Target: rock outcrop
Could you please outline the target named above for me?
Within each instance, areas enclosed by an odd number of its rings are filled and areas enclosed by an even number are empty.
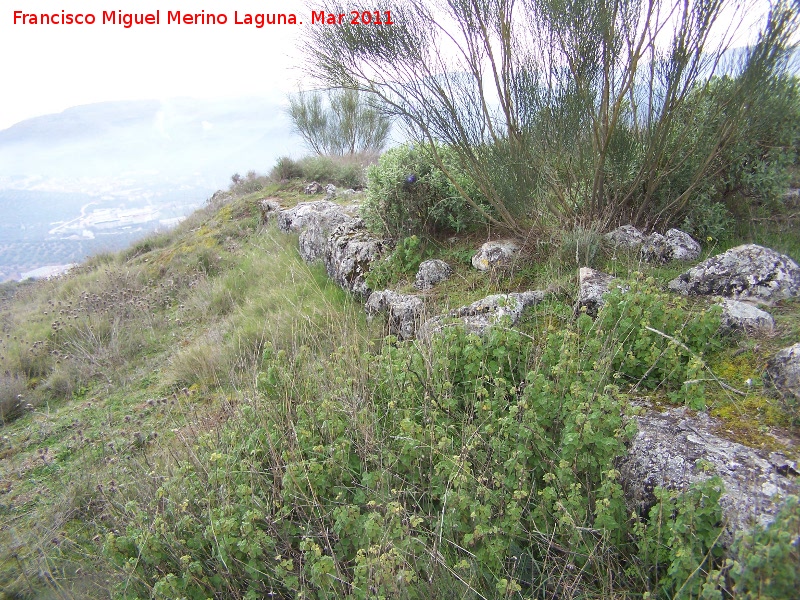
[[[266,224],[278,216],[279,212],[283,209],[278,200],[267,198],[259,201],[259,206],[261,214],[262,223]]]
[[[313,181],[307,185],[304,189],[304,193],[307,195],[313,195],[322,193],[324,190],[321,184],[315,181]]]
[[[528,291],[524,292],[492,295],[471,304],[427,320],[420,326],[417,337],[423,339],[430,339],[431,336],[447,327],[457,326],[462,327],[471,333],[482,335],[491,327],[505,322],[509,326],[516,325],[525,309],[542,301],[545,295],[544,291]]]
[[[344,212],[341,206],[333,202],[325,200],[320,200],[300,203],[291,208],[280,211],[277,221],[278,229],[286,233],[293,232],[300,232],[307,227],[309,223],[321,216],[324,218],[329,218],[333,215],[337,215]]]
[[[310,214],[304,222],[305,227],[301,232],[299,238],[299,251],[302,257],[306,262],[310,263],[323,258],[330,234],[337,226],[354,219],[342,210],[338,209],[314,213]]]
[[[416,274],[414,285],[417,289],[424,290],[430,289],[435,285],[450,278],[452,274],[452,269],[445,261],[436,259],[428,260],[421,263]]]
[[[723,299],[719,304],[722,308],[721,321],[721,328],[723,332],[742,331],[749,334],[770,333],[774,326],[774,319],[769,313],[747,303],[730,299]]]
[[[623,225],[603,236],[611,245],[622,248],[631,249],[635,249],[641,247],[646,240],[647,236],[635,227],[631,225]]]
[[[595,317],[598,314],[600,307],[604,304],[603,295],[609,291],[611,284],[615,277],[611,275],[586,267],[579,268],[579,288],[576,312],[581,311],[584,307],[588,315]]]
[[[417,296],[398,293],[390,290],[372,292],[365,306],[366,312],[372,316],[385,312],[388,316],[388,330],[390,334],[395,335],[402,340],[414,339],[421,318],[423,309],[423,301]]]
[[[793,260],[770,249],[754,244],[746,244],[731,249],[719,255],[712,257],[701,263],[669,282],[668,286],[670,290],[687,295],[719,295],[740,300],[744,299],[767,303],[800,295],[800,268]]]
[[[727,524],[728,543],[736,530],[749,529],[753,521],[765,525],[773,520],[786,496],[800,492],[800,488],[783,463],[760,455],[753,449],[720,437],[713,432],[715,423],[706,413],[692,414],[685,408],[674,408],[661,413],[655,412],[636,417],[638,432],[631,444],[628,454],[618,464],[627,500],[631,508],[643,514],[655,503],[654,490],[657,486],[680,490],[687,489],[690,484],[719,475],[724,482],[725,491],[720,501]]]
[[[764,377],[765,385],[774,390],[792,406],[800,407],[800,342],[791,346],[780,350],[773,358],[768,361]]]
[[[390,241],[377,238],[367,230],[361,219],[351,219],[336,227],[331,233],[327,240],[323,259],[328,275],[341,287],[359,296],[368,297],[372,291],[367,284],[365,278],[373,262],[379,260],[391,247]]]
[[[484,243],[476,254],[472,258],[472,264],[474,268],[482,271],[486,271],[497,268],[503,268],[511,265],[519,250],[518,244],[512,240],[498,240]]]
[[[688,261],[697,259],[700,255],[701,247],[693,238],[684,232],[677,229],[670,229],[663,235],[653,232],[645,241],[641,249],[642,258],[647,262],[667,263],[676,260]]]

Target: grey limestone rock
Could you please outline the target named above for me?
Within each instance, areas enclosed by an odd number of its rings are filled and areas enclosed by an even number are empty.
[[[691,484],[719,474],[724,483],[725,491],[720,501],[726,522],[726,540],[729,544],[735,531],[750,528],[753,523],[766,525],[773,520],[786,496],[799,493],[800,489],[796,481],[777,465],[747,446],[722,438],[714,433],[715,422],[704,412],[694,415],[684,408],[676,408],[661,412],[652,412],[635,418],[639,430],[631,444],[628,453],[618,464],[627,501],[631,509],[644,513],[655,504],[654,490],[657,486],[684,491]]]
[[[304,193],[307,195],[313,195],[322,193],[324,190],[322,186],[318,182],[314,181],[307,185],[304,189]]]
[[[768,248],[753,244],[746,244],[734,248],[706,260],[669,282],[668,286],[670,290],[687,295],[719,295],[739,300],[750,300],[768,304],[778,300],[800,296],[800,267],[791,259]]]
[[[604,303],[603,297],[610,289],[611,284],[615,277],[611,275],[586,267],[579,268],[579,285],[578,300],[576,308],[579,312],[584,306],[589,316],[596,316],[600,308]]]
[[[417,272],[414,285],[417,289],[424,290],[430,289],[435,285],[450,278],[452,274],[452,269],[445,261],[436,259],[428,260],[421,263]]]
[[[613,245],[619,247],[631,249],[637,248],[643,245],[646,239],[645,234],[635,227],[631,225],[624,225],[604,235],[605,239]]]
[[[722,308],[721,321],[721,329],[727,332],[737,330],[753,334],[771,332],[774,326],[774,319],[770,314],[748,303],[730,299],[722,299],[719,304]]]
[[[518,244],[512,240],[498,240],[484,243],[476,254],[472,258],[472,264],[474,268],[483,271],[487,271],[496,268],[508,267],[512,262],[519,250]]]
[[[545,295],[544,291],[528,291],[524,292],[492,295],[466,306],[453,310],[446,314],[437,316],[427,320],[420,326],[417,337],[423,339],[430,339],[433,335],[447,327],[458,326],[465,328],[468,332],[483,335],[491,327],[503,323],[504,318],[508,326],[516,325],[525,309],[542,301]]]
[[[275,199],[267,198],[259,201],[259,206],[262,218],[262,223],[267,223],[277,217],[282,208],[281,204]]]
[[[289,209],[281,210],[278,215],[277,225],[280,230],[284,232],[299,232],[306,228],[310,222],[317,221],[320,217],[327,220],[337,218],[339,214],[345,214],[341,206],[333,202],[325,200],[319,200],[317,201],[298,203],[295,207]]]
[[[780,350],[773,358],[768,361],[764,377],[765,385],[773,389],[781,396],[795,406],[800,405],[800,342],[791,346]]]
[[[402,340],[414,339],[421,318],[423,309],[423,301],[417,296],[398,293],[390,290],[372,292],[365,306],[366,312],[372,316],[384,312],[388,314],[388,329],[390,334],[396,335]]]
[[[331,233],[327,240],[323,259],[328,275],[341,287],[359,296],[368,297],[372,291],[367,284],[365,278],[370,269],[372,263],[382,258],[391,246],[391,241],[377,238],[366,229],[361,219],[351,219],[337,226]]]
[[[302,257],[306,262],[310,263],[323,258],[330,233],[340,224],[353,220],[353,218],[341,210],[333,210],[311,214],[305,222],[305,227],[299,235],[299,251]]]
[[[690,236],[684,232],[677,229],[670,229],[663,235],[653,232],[645,241],[641,249],[642,258],[648,262],[655,262],[666,263],[675,260],[688,261],[698,259],[702,247]]]

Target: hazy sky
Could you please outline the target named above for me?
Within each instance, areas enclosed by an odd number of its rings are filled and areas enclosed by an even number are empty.
[[[109,100],[164,98],[178,96],[209,97],[232,97],[250,95],[284,97],[304,76],[296,58],[299,34],[310,20],[310,11],[298,0],[0,0],[0,130],[29,117],[61,111],[71,106]],[[93,13],[98,20],[92,25],[30,25],[14,24],[14,10],[26,13]],[[226,25],[166,24],[167,11],[203,12],[225,13],[229,19]],[[103,12],[151,13],[160,8],[161,25],[134,25],[127,29],[118,24],[102,24]],[[245,20],[245,13],[295,13],[304,25],[234,25],[234,11],[238,11],[240,20]]]
[[[298,39],[303,28],[310,27],[310,12],[301,0],[1,0],[0,29],[0,130],[31,116],[56,112],[75,105],[111,100],[163,98],[178,96],[209,97],[232,97],[249,95],[272,96],[280,100],[307,76],[299,67]],[[92,25],[32,25],[14,24],[14,10],[24,13],[93,13],[98,20]],[[295,13],[303,25],[266,25],[262,28],[244,24],[233,24],[237,10],[242,21],[247,13]],[[119,24],[102,24],[103,12],[152,13],[159,9],[161,14],[161,25],[135,25],[127,29]],[[167,11],[225,13],[229,19],[226,25],[167,24]],[[731,0],[730,6],[742,6],[738,0]],[[765,6],[765,0],[754,0],[756,5]],[[391,9],[391,0],[387,0],[386,8]]]

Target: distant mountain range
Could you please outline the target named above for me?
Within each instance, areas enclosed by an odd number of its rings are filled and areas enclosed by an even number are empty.
[[[47,179],[108,178],[115,180],[133,177],[137,180],[169,179],[176,176],[217,186],[236,171],[267,170],[279,155],[299,151],[299,141],[291,138],[289,119],[279,101],[262,98],[249,98],[229,100],[205,100],[178,98],[165,100],[109,102],[73,107],[60,113],[27,119],[0,132],[0,186],[7,187],[9,178],[37,176]]]
[[[268,172],[279,156],[302,154],[300,140],[291,135],[289,118],[279,99],[253,98],[214,100],[178,98],[165,100],[109,102],[73,107],[60,113],[32,118],[0,131],[0,282],[43,266],[80,261],[88,252],[122,247],[148,231],[171,224],[202,204],[214,190],[227,187],[232,174],[250,171]],[[31,244],[39,244],[37,252],[31,252]]]

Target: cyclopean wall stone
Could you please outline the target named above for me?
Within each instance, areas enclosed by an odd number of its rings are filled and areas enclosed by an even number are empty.
[[[391,241],[378,238],[369,232],[361,219],[352,219],[336,227],[327,240],[323,259],[329,277],[346,290],[365,298],[369,296],[372,291],[368,286],[365,278],[373,263],[383,257],[386,252],[390,250]]]
[[[750,300],[767,303],[800,295],[800,268],[792,259],[773,250],[754,244],[746,244],[734,248],[706,260],[669,282],[668,286],[670,290],[687,295],[719,295],[739,300]]]

